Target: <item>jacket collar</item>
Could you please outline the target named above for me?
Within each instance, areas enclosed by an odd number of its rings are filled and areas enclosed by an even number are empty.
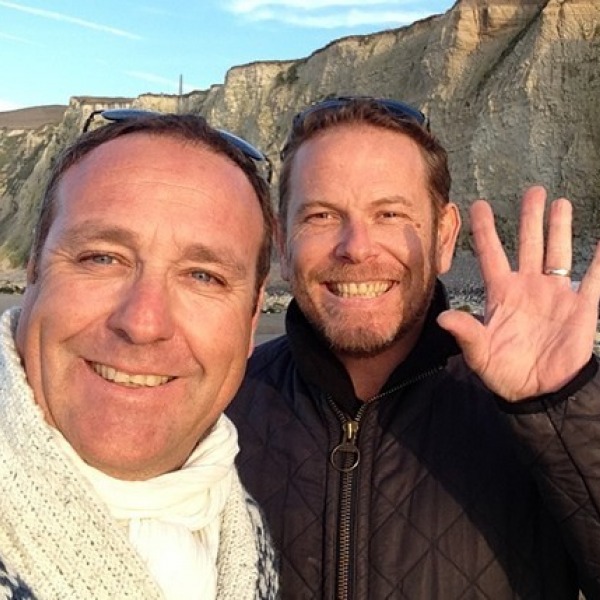
[[[362,402],[356,397],[352,383],[347,371],[331,350],[326,340],[309,322],[299,308],[295,300],[291,301],[286,317],[286,330],[295,361],[302,378],[311,385],[316,387],[332,398],[340,408],[349,414],[354,414]],[[460,352],[454,338],[437,324],[436,317],[449,306],[446,291],[442,283],[437,281],[431,305],[425,320],[422,333],[415,346],[405,360],[396,367],[380,391],[382,393],[413,377],[434,368],[444,366],[448,358]]]

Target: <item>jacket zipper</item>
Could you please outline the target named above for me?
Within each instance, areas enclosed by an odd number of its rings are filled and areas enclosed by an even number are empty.
[[[330,460],[333,467],[340,472],[340,493],[338,523],[337,550],[336,600],[349,600],[351,574],[352,536],[352,494],[354,478],[354,472],[360,461],[360,451],[357,444],[357,439],[360,423],[369,405],[364,403],[359,409],[354,419],[350,419],[340,410],[331,397],[327,396],[328,403],[341,424],[342,430],[342,441],[331,451]]]
[[[361,455],[358,445],[358,435],[361,422],[366,412],[374,402],[386,396],[397,392],[403,388],[422,380],[444,368],[440,366],[429,370],[393,388],[373,397],[367,402],[361,405],[354,418],[349,418],[336,404],[330,395],[326,395],[327,402],[341,425],[342,431],[342,440],[332,451],[330,455],[330,463],[340,474],[340,492],[338,525],[337,548],[336,600],[350,600],[350,583],[352,579],[352,561],[354,541],[352,533],[353,527],[353,499],[354,473],[360,462]]]

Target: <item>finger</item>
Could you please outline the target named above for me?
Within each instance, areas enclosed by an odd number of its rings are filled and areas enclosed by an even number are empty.
[[[484,325],[474,317],[465,312],[457,310],[448,310],[443,312],[438,316],[437,321],[439,325],[453,335],[462,350],[464,358],[471,369],[477,373],[481,373],[487,363],[487,356],[485,336],[486,331]]]
[[[596,247],[595,255],[587,271],[582,280],[578,290],[581,295],[585,297],[591,302],[597,306],[600,302],[600,241]]]
[[[481,200],[477,200],[471,207],[470,212],[471,228],[476,252],[479,263],[482,276],[486,288],[493,276],[502,275],[510,272],[510,265],[496,231],[492,209],[488,202]]]
[[[561,198],[553,202],[550,206],[550,210],[548,226],[548,232],[544,265],[544,269],[570,269],[572,264],[572,205],[568,200]]]
[[[546,197],[546,190],[540,186],[535,186],[530,188],[525,192],[522,200],[519,227],[518,267],[520,272],[540,274],[542,272],[544,257],[544,213]]]

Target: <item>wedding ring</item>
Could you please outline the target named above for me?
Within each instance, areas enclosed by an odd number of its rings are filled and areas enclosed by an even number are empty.
[[[571,270],[566,268],[546,268],[543,272],[544,275],[556,276],[565,277],[570,277],[571,275]]]

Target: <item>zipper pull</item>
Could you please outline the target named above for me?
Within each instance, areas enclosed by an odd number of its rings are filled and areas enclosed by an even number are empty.
[[[343,425],[344,438],[343,442],[356,446],[355,439],[358,431],[359,425],[358,421],[352,420],[347,420]]]
[[[359,422],[355,420],[346,420],[342,425],[342,431],[343,435],[341,443],[336,446],[331,453],[330,457],[330,461],[333,467],[340,472],[351,472],[357,467],[360,461],[360,451],[356,444],[359,426]]]

